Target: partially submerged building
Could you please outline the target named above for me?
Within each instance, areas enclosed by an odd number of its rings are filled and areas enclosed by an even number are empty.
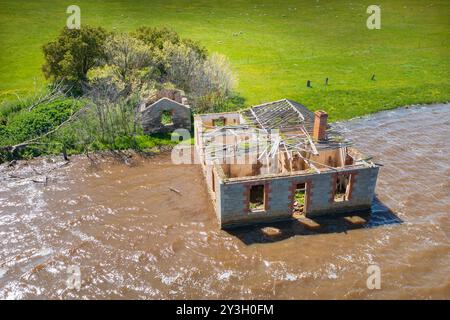
[[[211,197],[214,203],[216,213],[222,227],[233,226],[290,219],[300,216],[312,217],[340,213],[347,213],[370,209],[374,193],[379,167],[354,148],[327,125],[327,113],[322,111],[310,112],[306,107],[293,101],[285,99],[256,106],[242,112],[196,115],[194,121],[195,147],[200,159]]]

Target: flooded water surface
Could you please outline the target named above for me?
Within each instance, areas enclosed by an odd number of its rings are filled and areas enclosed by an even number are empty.
[[[132,167],[101,158],[95,167],[85,157],[75,157],[65,166],[61,160],[39,159],[10,166],[0,165],[0,299],[104,299],[180,299],[184,298],[287,299],[431,298],[450,299],[450,105],[436,105],[383,112],[372,116],[335,124],[362,151],[373,156],[375,162],[383,164],[378,181],[373,213],[365,227],[309,232],[303,232],[295,226],[279,227],[286,235],[276,241],[266,241],[257,228],[229,232],[220,230],[206,188],[200,167],[195,165],[172,165],[168,154],[137,160]],[[367,268],[375,263],[381,269],[381,290],[367,289]],[[80,291],[67,286],[74,267],[79,269],[81,277]]]

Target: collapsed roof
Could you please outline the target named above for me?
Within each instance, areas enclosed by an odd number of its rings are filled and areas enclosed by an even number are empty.
[[[252,121],[254,125],[258,126],[259,128],[267,130],[272,129],[278,129],[285,132],[288,131],[298,131],[303,128],[310,132],[312,132],[314,121],[314,114],[303,105],[287,99],[285,99],[254,106],[242,112],[243,116]]]
[[[326,130],[326,134],[324,139],[313,138],[315,115],[304,106],[288,99],[283,99],[276,101],[257,105],[238,113],[232,113],[214,114],[226,120],[228,116],[239,114],[239,122],[234,119],[232,124],[225,121],[220,125],[213,123],[209,125],[202,121],[202,143],[205,159],[212,161],[232,157],[238,157],[247,154],[258,154],[258,159],[265,157],[274,157],[280,150],[287,153],[289,158],[297,153],[301,157],[309,153],[317,156],[319,150],[344,147],[350,145],[339,134],[330,130]],[[205,115],[202,117],[209,117],[212,115]]]

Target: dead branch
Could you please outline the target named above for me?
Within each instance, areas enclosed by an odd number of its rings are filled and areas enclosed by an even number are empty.
[[[48,92],[41,94],[28,109],[28,111],[31,111],[36,107],[44,103],[52,102],[59,98],[63,97],[69,92],[71,88],[64,90],[63,89],[63,80],[61,80],[53,85],[52,89]]]
[[[86,150],[85,154],[88,159],[90,160],[91,164],[96,164],[96,159],[92,158],[91,155],[90,155],[88,150],[86,148]]]
[[[13,159],[15,160],[10,161],[7,165],[7,167],[12,167],[16,165],[17,164],[17,160]]]
[[[43,183],[44,185],[45,186],[46,186],[48,181],[48,177],[46,176],[44,176],[44,180],[43,181],[39,180],[31,179],[32,182],[39,183]]]
[[[122,162],[128,166],[132,166],[132,162],[130,161],[133,157],[133,155],[123,150],[118,150],[110,149],[109,152],[112,156]]]
[[[12,179],[25,179],[25,177],[21,177],[14,174],[12,174],[8,173],[8,176]]]
[[[38,183],[44,183],[46,186],[49,179],[48,174],[55,170],[67,165],[71,161],[66,161],[64,162],[53,167],[49,169],[44,172],[39,171],[35,168],[31,166],[31,168],[37,177],[38,176],[43,176],[45,180],[37,180],[29,176],[20,176],[13,173],[7,173],[10,179],[29,179],[33,182]]]
[[[174,188],[170,187],[169,186],[169,190],[170,190],[180,195],[182,195],[182,193],[178,190]]]

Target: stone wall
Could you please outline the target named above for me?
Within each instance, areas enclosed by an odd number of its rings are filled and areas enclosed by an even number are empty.
[[[219,222],[222,227],[236,226],[278,220],[285,220],[292,219],[294,198],[296,185],[302,183],[306,183],[305,214],[310,217],[340,213],[351,213],[357,211],[370,209],[374,195],[379,166],[363,165],[350,165],[342,167],[343,163],[332,163],[339,168],[328,169],[322,168],[320,173],[313,172],[309,173],[302,172],[290,174],[288,170],[281,173],[264,174],[263,169],[258,177],[252,169],[252,176],[245,175],[239,170],[244,169],[248,171],[251,166],[241,165],[218,165],[211,165],[204,161],[202,137],[202,123],[212,127],[215,118],[223,117],[232,124],[237,124],[245,122],[236,114],[225,114],[196,115],[194,125],[195,147],[200,159],[203,170]],[[264,184],[265,200],[264,210],[250,210],[250,191],[252,186]],[[334,196],[338,175],[348,175],[350,186],[348,196],[345,201],[335,201]],[[327,162],[329,157],[338,158],[332,154],[337,150],[323,151],[318,161]],[[238,170],[240,174],[233,174],[234,169]],[[356,150],[349,148],[353,155]]]
[[[311,217],[330,214],[370,209],[374,194],[376,181],[379,167],[366,167],[364,168],[352,168],[344,169],[340,171],[353,175],[351,193],[347,201],[335,202],[333,196],[336,172],[334,171],[296,176],[272,177],[254,181],[231,181],[222,183],[217,191],[221,194],[216,197],[216,211],[221,217],[221,226],[241,225],[276,220],[290,219],[292,215],[293,197],[297,183],[307,183],[306,208],[306,214]],[[264,184],[267,194],[266,203],[266,210],[259,212],[250,212],[249,207],[249,190],[252,185]]]
[[[191,129],[191,110],[188,105],[184,105],[178,102],[165,97],[148,106],[141,106],[140,112],[141,116],[142,125],[145,133],[149,134],[159,132],[171,132],[176,129],[183,128],[189,130]],[[168,125],[165,125],[161,122],[161,118],[164,111],[172,112],[172,124]]]

